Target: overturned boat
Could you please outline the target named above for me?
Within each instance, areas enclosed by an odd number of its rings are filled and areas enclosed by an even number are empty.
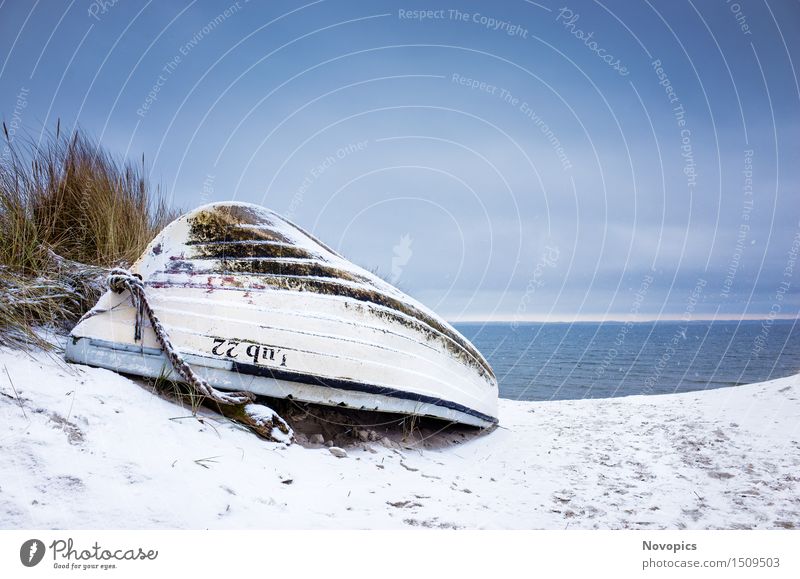
[[[260,395],[326,405],[430,417],[487,428],[497,422],[498,383],[488,363],[470,342],[433,312],[373,274],[353,264],[291,222],[262,207],[246,203],[226,202],[203,206],[175,220],[155,238],[130,270],[140,278],[148,301],[174,347],[199,376],[219,390],[248,391]],[[170,374],[171,363],[163,351],[151,326],[144,323],[136,337],[137,314],[129,295],[108,290],[72,331],[66,350],[67,360],[140,376],[157,377]]]

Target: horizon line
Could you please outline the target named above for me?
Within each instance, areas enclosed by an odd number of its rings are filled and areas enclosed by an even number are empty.
[[[552,316],[519,318],[515,316],[469,316],[446,318],[449,323],[515,323],[519,324],[534,323],[629,323],[678,322],[709,322],[724,321],[728,322],[757,321],[800,321],[800,315],[780,315],[772,316],[761,314],[753,314],[751,315],[727,315],[711,317],[693,317],[689,318],[679,315],[665,315],[652,317],[598,316]]]

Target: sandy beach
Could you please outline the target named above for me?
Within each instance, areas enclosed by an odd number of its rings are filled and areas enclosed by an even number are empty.
[[[751,385],[692,393],[596,400],[541,402],[500,401],[500,427],[487,434],[443,437],[426,448],[403,445],[401,441],[353,442],[339,459],[324,445],[315,448],[266,442],[204,409],[199,422],[185,409],[152,394],[140,384],[109,371],[65,364],[58,354],[0,350],[0,416],[4,426],[0,435],[0,528],[261,529],[457,528],[478,529],[743,529],[800,528],[800,375]]]

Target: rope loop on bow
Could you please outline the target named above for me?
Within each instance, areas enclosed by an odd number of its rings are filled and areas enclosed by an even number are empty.
[[[141,276],[123,268],[118,267],[111,270],[107,278],[108,287],[114,292],[119,294],[129,291],[131,302],[135,310],[134,338],[136,342],[142,341],[142,321],[146,315],[158,341],[175,370],[186,383],[198,394],[211,399],[220,404],[227,405],[243,405],[251,402],[255,399],[254,395],[248,392],[233,392],[227,393],[217,390],[195,373],[185,360],[173,346],[165,329],[155,314],[146,296],[144,283]]]

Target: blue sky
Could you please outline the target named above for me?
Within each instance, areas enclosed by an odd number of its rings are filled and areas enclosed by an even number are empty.
[[[799,306],[800,200],[799,196],[800,94],[795,64],[800,62],[800,2],[681,2],[400,2],[323,0],[315,2],[5,2],[0,5],[0,113],[14,137],[39,138],[44,130],[79,125],[117,154],[145,160],[153,178],[177,205],[187,209],[209,201],[237,199],[266,205],[310,230],[358,264],[376,271],[450,319],[550,320],[648,318],[797,317]]]

